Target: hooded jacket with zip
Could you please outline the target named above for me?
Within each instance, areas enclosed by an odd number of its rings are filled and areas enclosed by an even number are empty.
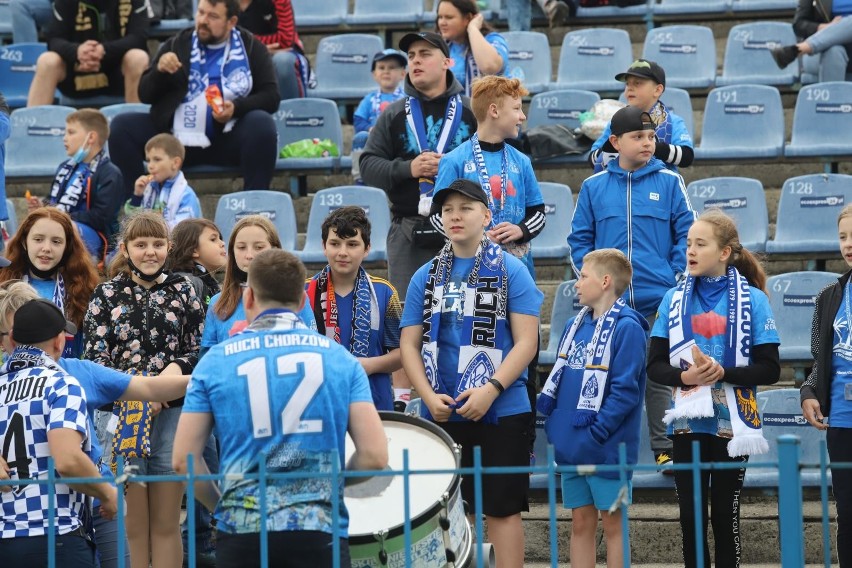
[[[418,215],[419,181],[411,175],[411,162],[419,155],[415,134],[408,128],[405,110],[405,97],[392,103],[380,114],[370,134],[359,163],[362,178],[367,185],[383,189],[388,195],[391,205],[391,212],[394,217],[412,217]],[[404,91],[407,96],[416,98],[421,102],[427,137],[432,145],[438,137],[445,118],[448,98],[463,92],[463,88],[450,71],[446,71],[446,79],[448,87],[443,93],[433,98],[426,97],[412,85],[407,75],[404,84]],[[476,133],[477,124],[467,97],[462,97],[461,122],[455,136],[444,150],[446,154]]]
[[[677,278],[686,270],[686,235],[695,218],[682,177],[667,169],[662,161],[652,158],[646,165],[633,172],[626,171],[614,160],[608,165],[607,169],[586,179],[581,187],[568,238],[572,266],[578,278],[585,254],[600,248],[615,248],[621,250],[631,262],[633,269],[633,278],[624,296],[626,302],[646,318],[655,313],[665,293],[676,284]]]
[[[797,37],[806,38],[816,33],[819,25],[830,22],[833,18],[832,14],[833,10],[833,0],[799,0],[793,20],[792,25]]]

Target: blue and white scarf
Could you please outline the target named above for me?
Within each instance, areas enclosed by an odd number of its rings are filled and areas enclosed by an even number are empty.
[[[444,119],[434,147],[429,144],[429,140],[420,100],[414,97],[408,96],[405,100],[405,111],[408,128],[414,135],[418,153],[431,150],[439,154],[444,154],[453,140],[462,122],[463,105],[461,96],[457,94],[448,98]],[[434,189],[434,179],[422,177],[419,180],[420,200],[418,208],[420,215],[428,217],[431,209],[431,202]]]
[[[181,202],[187,190],[188,186],[183,173],[179,171],[176,176],[161,184],[152,179],[145,188],[142,199],[142,207],[146,209],[157,210],[161,210],[170,227],[173,225],[174,217],[179,211]]]
[[[101,149],[88,164],[78,163],[72,159],[66,160],[60,167],[51,188],[49,203],[64,212],[69,213],[73,211],[82,199],[87,199],[90,189],[91,181],[95,174],[99,165],[104,158],[105,152]]]
[[[380,327],[380,315],[376,293],[368,275],[363,268],[359,268],[353,292],[352,332],[349,350],[354,357],[369,357],[370,330],[378,331]],[[326,267],[314,277],[308,285],[307,294],[312,306],[319,332],[341,344],[339,316],[333,283],[330,272],[330,266]]]
[[[443,378],[438,375],[438,340],[443,299],[450,281],[454,256],[451,242],[447,242],[431,264],[424,289],[422,355],[427,378],[435,394],[446,394],[455,398],[468,389],[482,386],[490,380],[502,362],[503,353],[502,346],[509,332],[507,316],[508,300],[508,279],[503,249],[484,237],[476,252],[474,264],[461,294],[463,317],[459,351],[455,393],[450,393]],[[496,423],[497,418],[493,406],[482,420],[486,423]]]
[[[607,382],[611,358],[612,339],[619,314],[626,305],[623,299],[618,298],[610,309],[597,320],[592,338],[587,349],[581,388],[574,421],[574,426],[587,426],[591,425],[600,409]],[[555,407],[559,389],[575,334],[588,314],[592,311],[587,305],[578,314],[571,325],[566,328],[559,343],[557,360],[546,382],[536,405],[537,410],[546,416],[550,415]]]
[[[55,285],[51,300],[59,309],[65,315],[66,288],[62,274],[57,271],[54,278]],[[30,283],[30,276],[26,273],[22,278],[23,282]]]
[[[185,96],[175,112],[173,122],[173,133],[185,146],[207,148],[211,143],[206,134],[207,114],[206,90],[209,85],[206,61],[206,50],[199,44],[197,32],[193,32],[189,74],[189,85]],[[235,28],[231,32],[221,63],[221,73],[222,93],[224,100],[231,101],[250,94],[253,84],[248,58],[239,31]],[[237,120],[232,118],[224,127],[224,132],[229,132]]]
[[[750,290],[748,282],[732,265],[727,268],[728,301],[725,350],[721,364],[725,367],[740,367],[749,365],[751,346],[751,313]],[[768,443],[762,434],[761,423],[756,403],[756,388],[736,386],[726,382],[724,389],[732,427],[733,437],[727,448],[731,457],[764,453],[768,452]],[[696,282],[695,277],[687,276],[677,287],[672,298],[668,320],[670,365],[686,371],[694,362],[691,351],[695,343],[693,334],[690,309]],[[705,418],[714,416],[712,386],[678,387],[674,388],[674,407],[666,412],[663,420],[667,425],[679,418]]]
[[[269,309],[260,314],[245,328],[236,335],[254,332],[269,331],[283,331],[295,329],[310,330],[293,311],[284,309]]]

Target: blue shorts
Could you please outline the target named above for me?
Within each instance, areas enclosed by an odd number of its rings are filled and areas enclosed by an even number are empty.
[[[565,508],[573,509],[593,504],[598,511],[608,511],[612,505],[618,500],[623,483],[618,479],[612,479],[594,475],[584,475],[563,473],[561,476],[563,504]],[[632,481],[627,481],[627,504],[632,503]]]

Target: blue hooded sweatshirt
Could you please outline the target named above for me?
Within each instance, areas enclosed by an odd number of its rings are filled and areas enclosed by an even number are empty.
[[[627,256],[633,267],[633,279],[624,296],[625,302],[646,317],[655,313],[665,293],[676,284],[677,277],[686,270],[686,236],[695,218],[682,177],[667,169],[662,161],[652,158],[646,165],[631,173],[622,169],[616,160],[611,161],[606,170],[588,177],[581,187],[572,222],[571,232],[567,239],[571,252],[572,267],[579,278],[583,257],[591,251],[603,248],[617,248]]]
[[[611,465],[619,463],[619,444],[626,443],[628,465],[637,463],[642,410],[646,380],[646,333],[649,327],[646,319],[633,309],[626,307],[619,312],[612,338],[611,364],[600,409],[590,426],[574,426],[574,420],[581,389],[586,349],[593,333],[596,321],[589,314],[576,332],[564,371],[557,395],[556,406],[544,426],[548,440],[554,447],[557,465],[578,465],[582,464]],[[619,475],[617,471],[595,473],[602,477],[618,479]]]

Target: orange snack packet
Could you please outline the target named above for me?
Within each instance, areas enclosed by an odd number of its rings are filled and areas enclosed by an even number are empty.
[[[224,100],[221,91],[218,86],[214,84],[207,87],[205,94],[208,105],[211,106],[215,113],[221,113],[224,109]]]

